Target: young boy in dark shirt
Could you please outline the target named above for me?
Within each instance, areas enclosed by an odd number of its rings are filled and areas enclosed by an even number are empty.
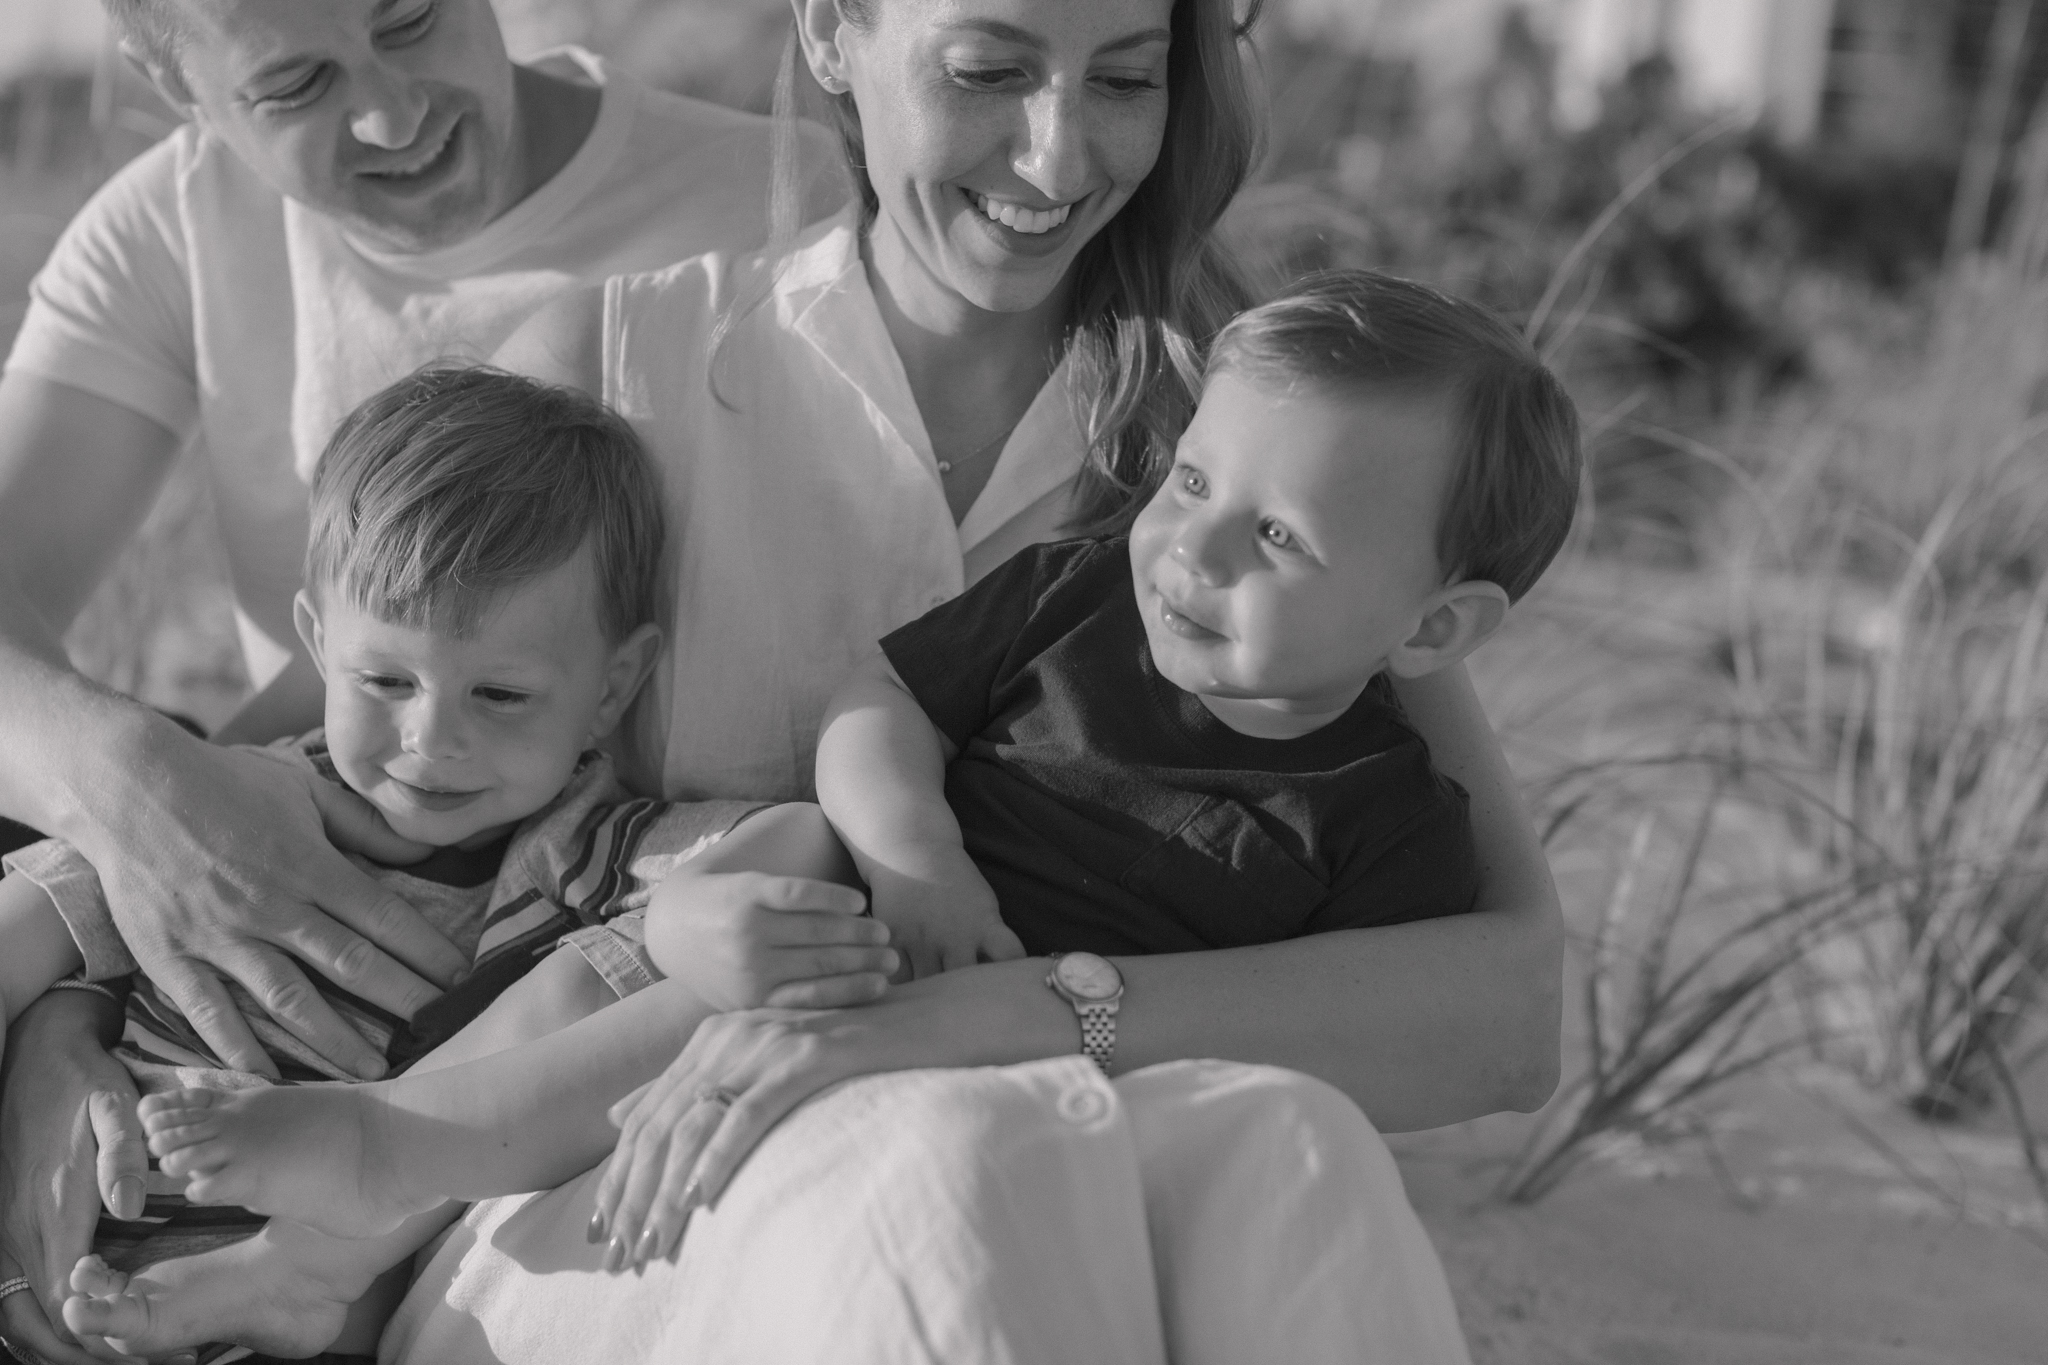
[[[1484,310],[1419,285],[1365,272],[1331,273],[1233,321],[1215,342],[1202,400],[1162,485],[1122,539],[1034,546],[956,599],[892,634],[835,700],[820,747],[819,800],[871,886],[874,910],[921,971],[1025,952],[1153,953],[1231,947],[1467,911],[1476,882],[1464,791],[1433,768],[1391,685],[1454,664],[1490,635],[1565,539],[1578,493],[1580,458],[1573,405],[1524,340]]]

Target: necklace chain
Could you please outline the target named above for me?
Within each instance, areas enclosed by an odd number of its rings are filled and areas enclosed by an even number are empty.
[[[1006,440],[1021,421],[1021,417],[1018,423],[1013,423],[963,457],[956,460],[937,460],[937,468],[942,477],[950,476],[957,468],[975,462],[990,450]]]

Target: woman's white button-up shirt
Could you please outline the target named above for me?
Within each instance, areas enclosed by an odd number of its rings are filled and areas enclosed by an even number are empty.
[[[607,282],[604,304],[604,397],[636,428],[665,481],[674,611],[665,656],[636,715],[633,743],[643,782],[659,764],[659,785],[669,797],[801,798],[812,790],[812,763],[822,710],[837,685],[884,634],[949,598],[1023,546],[1059,536],[1086,442],[1063,364],[1008,439],[983,491],[956,528],[949,511],[930,442],[861,266],[852,210],[816,225],[784,256],[714,254]],[[727,311],[736,314],[721,342],[715,332]]]

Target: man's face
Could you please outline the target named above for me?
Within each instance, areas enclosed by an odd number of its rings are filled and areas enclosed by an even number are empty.
[[[518,200],[522,184],[513,70],[488,0],[170,0],[179,6],[189,30],[171,86],[182,85],[191,111],[269,185],[386,249],[419,253],[469,237]]]

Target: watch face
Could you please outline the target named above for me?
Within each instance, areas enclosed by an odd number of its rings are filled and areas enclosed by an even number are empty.
[[[1073,952],[1062,956],[1056,964],[1055,971],[1062,985],[1075,996],[1085,1000],[1105,1000],[1115,997],[1123,987],[1121,975],[1114,965],[1098,955],[1084,952]]]

